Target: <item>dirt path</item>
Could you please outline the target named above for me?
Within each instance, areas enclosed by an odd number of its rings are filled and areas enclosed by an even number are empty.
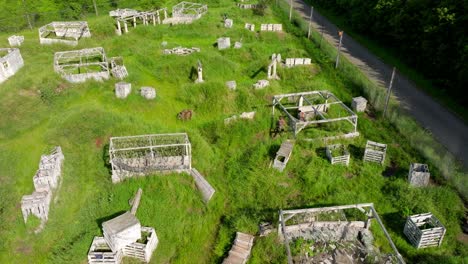
[[[460,119],[433,99],[419,89],[410,81],[404,76],[397,74],[394,81],[393,88],[394,95],[401,101],[403,106],[416,120],[423,127],[429,130],[436,139],[441,143],[453,154],[457,156],[466,168],[468,168],[468,126]],[[345,33],[343,39],[342,52],[349,60],[357,66],[370,78],[382,85],[386,87],[391,77],[392,67],[384,63],[376,56]],[[327,19],[314,10],[313,19],[313,28],[320,33],[323,29],[323,37],[328,41],[336,46],[338,42],[338,28]],[[310,12],[310,6],[301,0],[292,0],[294,9],[301,14],[304,19],[309,20]]]

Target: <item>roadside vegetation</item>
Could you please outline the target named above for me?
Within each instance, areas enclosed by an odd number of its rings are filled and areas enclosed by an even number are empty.
[[[17,33],[26,37],[21,52],[26,65],[15,75],[0,85],[0,208],[0,263],[85,263],[92,237],[101,235],[101,223],[129,209],[128,201],[139,187],[144,190],[137,216],[143,225],[155,227],[160,242],[151,263],[218,263],[226,256],[237,231],[256,234],[260,222],[277,223],[279,209],[373,202],[397,247],[409,263],[461,263],[468,258],[467,246],[459,239],[463,235],[460,227],[464,206],[454,179],[445,177],[446,169],[414,143],[431,138],[413,127],[416,123],[391,116],[390,121],[379,118],[382,92],[374,89],[349,65],[338,71],[333,68],[332,48],[311,42],[304,37],[303,24],[296,17],[290,25],[284,6],[271,5],[259,15],[250,10],[239,9],[230,1],[212,1],[206,15],[191,25],[164,25],[131,27],[129,35],[115,36],[112,18],[105,15],[87,18],[93,36],[89,39],[82,39],[75,48],[62,45],[40,46],[36,30],[27,30]],[[321,141],[308,142],[299,134],[290,160],[283,174],[269,167],[281,143],[293,135],[287,132],[272,138],[270,132],[277,122],[271,116],[272,94],[328,89],[349,106],[353,97],[365,94],[372,102],[368,112],[359,114],[358,129],[361,134],[359,138],[332,142],[346,144],[352,157],[349,167],[331,165],[325,155],[325,143]],[[204,204],[191,177],[185,174],[156,175],[128,180],[112,185],[108,161],[108,137],[171,132],[187,132],[192,145],[193,164],[217,191],[208,205]],[[116,80],[70,84],[53,71],[53,52],[103,46],[108,56],[122,56],[129,73],[127,81],[132,83],[132,92],[126,100],[117,99],[113,91]],[[65,156],[62,186],[58,193],[58,201],[52,204],[47,224],[41,233],[33,234],[38,221],[23,223],[20,207],[21,196],[33,190],[32,180],[41,155],[60,144]],[[448,228],[442,247],[417,250],[410,245],[402,232],[407,215],[431,212]],[[266,68],[273,53],[279,53],[284,57],[311,57],[314,65],[290,69],[279,68],[280,81],[270,81],[270,86],[262,90],[254,90],[251,85],[259,79],[266,79]],[[250,263],[284,263],[286,256],[284,247],[274,233],[255,240]],[[431,185],[425,188],[411,188],[406,181],[410,162],[428,163],[431,171]],[[363,149],[367,139],[388,144],[387,158],[384,166],[362,162]],[[258,30],[261,23],[283,23],[286,32],[251,32],[244,29],[244,23],[254,23]],[[201,48],[201,52],[182,57],[162,54],[164,40],[169,48],[180,46]],[[214,44],[219,37],[231,37],[231,44],[242,39],[243,48],[218,51]],[[225,127],[223,119],[247,111],[257,111],[254,120],[238,120]],[[151,86],[157,89],[157,99],[148,102],[137,93],[140,86]],[[205,83],[195,84],[191,73],[198,60],[202,61]],[[176,119],[176,114],[186,107],[194,110],[193,120],[184,122]],[[222,20],[224,13],[235,21],[232,29],[224,28]],[[227,80],[237,80],[237,91],[230,91],[224,86]],[[384,250],[388,250],[382,235],[376,231],[376,243]],[[7,46],[8,33],[0,33],[1,46]],[[312,131],[319,132],[330,128],[326,126]]]

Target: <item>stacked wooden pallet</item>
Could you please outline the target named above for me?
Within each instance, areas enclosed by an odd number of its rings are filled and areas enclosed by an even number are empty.
[[[239,232],[236,233],[236,238],[227,258],[223,260],[223,264],[245,264],[247,261],[250,255],[253,244],[254,236],[247,234]]]

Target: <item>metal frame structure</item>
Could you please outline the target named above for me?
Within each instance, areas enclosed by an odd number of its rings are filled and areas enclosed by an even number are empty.
[[[183,1],[172,7],[172,15],[173,17],[186,18],[191,18],[194,20],[201,18],[202,15],[206,13],[208,9],[206,4],[204,4],[189,2]]]
[[[292,128],[295,136],[302,130],[311,125],[336,122],[341,121],[347,121],[354,126],[354,132],[347,135],[353,134],[358,135],[357,130],[357,126],[358,116],[348,107],[334,95],[330,92],[325,90],[320,91],[314,91],[295,93],[277,95],[273,96],[273,101],[272,112],[274,116],[275,107],[277,107],[284,112],[289,119],[291,128]],[[326,113],[329,108],[334,105],[336,105],[341,107],[350,115],[342,117],[336,117],[328,118]],[[309,116],[312,115],[316,120],[299,119],[290,113],[291,110],[297,110],[304,113]],[[282,102],[285,98],[290,101],[292,100],[297,102],[297,106],[284,106]],[[318,104],[311,102],[317,98],[325,103]]]
[[[172,17],[164,19],[163,24],[184,24],[191,23],[196,20],[201,18],[209,10],[206,4],[195,3],[183,1],[177,4],[172,7]]]
[[[41,44],[45,44],[62,43],[74,46],[78,44],[78,40],[84,37],[91,37],[91,34],[88,25],[87,21],[75,21],[69,22],[61,21],[59,22],[52,22],[39,28],[39,39]]]
[[[154,26],[157,24],[161,24],[167,17],[167,8],[163,8],[158,10],[144,11],[139,11],[131,9],[118,9],[110,12],[109,15],[115,18],[117,27],[116,32],[120,36],[122,33],[128,33],[128,24],[126,23],[131,23],[135,28],[140,21],[142,25],[150,25],[150,21]],[[163,12],[164,18],[161,20],[160,12]],[[122,31],[122,27],[121,23],[123,23],[123,32]]]
[[[173,133],[171,134],[159,134],[119,137],[111,137],[110,142],[109,153],[112,170],[112,182],[117,183],[129,177],[138,176],[143,176],[157,172],[170,172],[172,171],[179,172],[191,170],[191,146],[187,133]]]
[[[73,83],[83,82],[89,79],[94,79],[98,81],[105,79],[109,79],[110,75],[109,68],[109,64],[104,49],[100,46],[95,48],[91,48],[79,50],[59,52],[56,52],[54,56],[54,70],[67,80]],[[98,67],[100,70],[91,69],[90,67]]]
[[[387,231],[374,207],[373,203],[366,203],[362,204],[358,204],[338,206],[327,207],[317,208],[297,209],[293,210],[279,210],[279,220],[278,233],[281,239],[282,237],[286,246],[288,258],[288,263],[293,264],[291,250],[289,244],[289,238],[287,234],[288,228],[286,222],[295,216],[299,214],[309,214],[329,212],[348,209],[357,209],[367,216],[367,220],[363,223],[365,228],[368,228],[370,225],[370,220],[375,219],[384,233],[388,241],[394,252],[395,256],[400,264],[406,264],[402,256],[401,256]],[[312,225],[321,222],[311,220],[307,225]]]

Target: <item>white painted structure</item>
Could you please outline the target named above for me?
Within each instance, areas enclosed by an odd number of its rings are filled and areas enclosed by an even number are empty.
[[[4,82],[6,80],[17,72],[24,66],[24,62],[19,49],[17,48],[0,48],[0,83]]]

